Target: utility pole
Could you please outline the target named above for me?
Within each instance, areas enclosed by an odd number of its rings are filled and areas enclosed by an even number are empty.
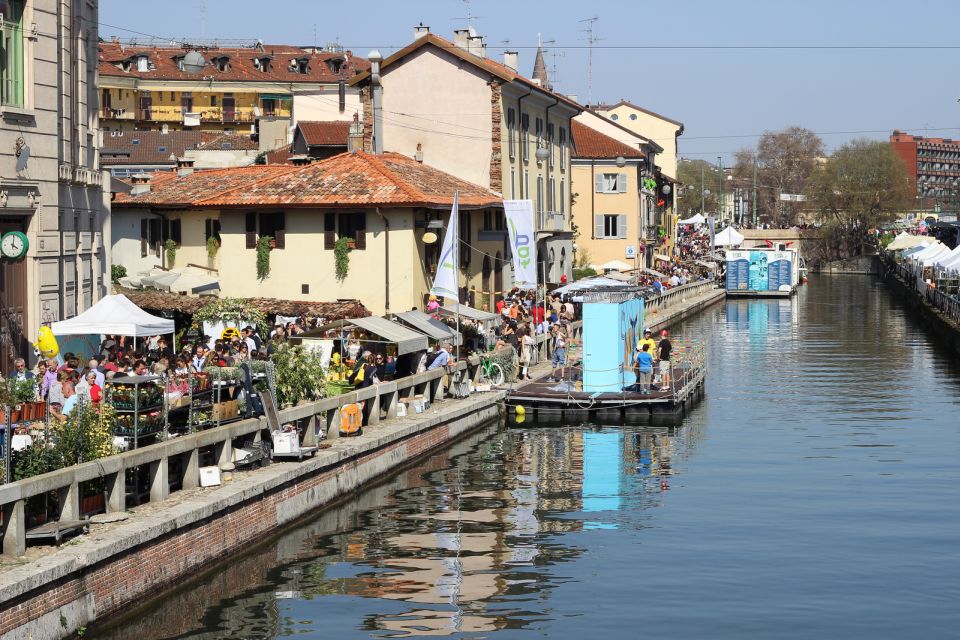
[[[758,223],[757,208],[757,165],[756,158],[754,162],[753,173],[753,194],[752,198],[753,220],[753,227],[757,228]]]
[[[704,164],[701,164],[701,180],[700,184],[701,202],[701,209],[700,211],[702,215],[705,210],[705,196],[704,173]]]
[[[720,220],[724,220],[724,180],[723,169],[722,156],[718,156],[719,176],[720,185],[719,194],[719,203],[718,210],[719,208],[718,216]]]
[[[586,39],[588,43],[588,99],[587,104],[592,106],[592,59],[593,45],[602,39],[594,35],[594,24],[599,18],[595,16],[591,18],[580,20],[581,23],[587,23],[587,28],[581,31],[587,33]]]

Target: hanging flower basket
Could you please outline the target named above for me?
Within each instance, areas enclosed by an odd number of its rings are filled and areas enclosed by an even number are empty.
[[[355,250],[356,248],[356,241],[353,239],[348,239],[347,242],[347,248],[351,250]]]

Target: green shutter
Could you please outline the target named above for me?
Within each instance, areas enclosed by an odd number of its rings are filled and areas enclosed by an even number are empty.
[[[0,54],[0,101],[3,105],[19,107],[24,106],[24,55],[22,22],[23,8],[23,0],[11,0],[7,3],[10,8],[10,16],[3,15],[3,37]]]

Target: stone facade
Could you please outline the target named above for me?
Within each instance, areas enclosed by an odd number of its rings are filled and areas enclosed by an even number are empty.
[[[32,343],[41,324],[71,317],[88,308],[107,293],[109,254],[109,200],[104,191],[98,156],[99,139],[96,78],[98,6],[95,0],[29,0],[11,3],[13,16],[5,16],[5,47],[22,49],[5,53],[3,59],[17,68],[10,71],[15,87],[5,86],[0,111],[0,230],[26,233],[30,246],[24,259],[0,263],[3,281],[0,300],[4,313],[0,319],[0,365],[5,375],[15,355],[32,356]]]

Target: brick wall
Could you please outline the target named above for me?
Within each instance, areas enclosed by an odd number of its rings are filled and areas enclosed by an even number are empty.
[[[491,125],[492,143],[489,173],[490,189],[501,194],[503,190],[502,157],[502,118],[503,108],[501,98],[501,82],[494,80],[489,83],[491,90],[491,110],[492,120]]]
[[[353,490],[377,475],[409,462],[431,450],[446,444],[498,415],[499,409],[494,406],[479,410],[453,423],[438,425],[322,472],[300,478],[213,516],[145,543],[54,583],[45,585],[0,605],[0,637],[69,605],[80,602],[89,609],[90,621],[121,613],[174,586],[178,581],[224,559],[228,553],[240,550],[277,533],[284,526],[292,523],[279,520],[283,505],[308,493],[331,496]],[[69,630],[48,623],[41,629],[20,630],[24,637],[65,637]],[[321,502],[311,499],[311,512]]]

